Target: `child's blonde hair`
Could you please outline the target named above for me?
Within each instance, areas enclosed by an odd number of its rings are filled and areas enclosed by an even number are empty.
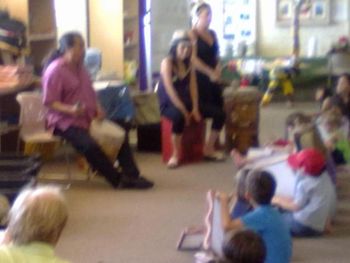
[[[294,112],[290,114],[289,114],[286,119],[286,126],[289,127],[293,127],[298,124],[307,124],[311,123],[312,120],[310,116],[307,115],[302,112]]]
[[[342,123],[342,115],[339,109],[334,107],[322,114],[322,117],[324,122],[328,129],[329,129],[333,130],[341,127]]]

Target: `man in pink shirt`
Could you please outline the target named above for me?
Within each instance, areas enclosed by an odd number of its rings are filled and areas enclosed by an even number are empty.
[[[97,100],[95,92],[92,87],[92,83],[89,75],[83,64],[83,60],[85,52],[85,47],[83,39],[79,33],[73,32],[69,32],[62,36],[59,43],[59,49],[54,52],[48,60],[46,64],[43,79],[43,103],[48,107],[47,120],[47,124],[49,129],[53,130],[54,134],[62,137],[72,144],[77,151],[84,155],[91,166],[106,178],[109,183],[115,188],[122,188],[145,189],[153,187],[153,183],[142,177],[133,158],[132,154],[126,142],[123,143],[117,158],[122,169],[122,173],[118,172],[108,158],[89,134],[89,127],[91,122],[94,118],[103,119],[104,113]]]

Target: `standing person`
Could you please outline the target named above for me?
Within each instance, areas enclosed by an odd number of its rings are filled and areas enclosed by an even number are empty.
[[[26,189],[22,191],[16,199],[9,213],[8,220],[8,225],[0,246],[0,262],[5,263],[20,262],[33,263],[68,263],[68,261],[62,260],[54,254],[54,249],[57,244],[68,219],[68,208],[64,197],[59,188],[52,186],[41,186],[39,187]]]
[[[192,48],[190,39],[185,31],[176,31],[173,36],[168,56],[162,60],[161,67],[161,79],[158,90],[160,102],[161,114],[172,120],[172,154],[167,164],[168,168],[174,168],[178,166],[182,135],[185,125],[189,125],[192,118],[198,122],[201,118],[198,107],[198,98],[195,73],[190,60]]]
[[[204,118],[212,118],[213,121],[211,131],[207,142],[204,149],[204,155],[207,159],[214,160],[223,160],[223,154],[215,151],[215,143],[219,137],[219,133],[223,126],[225,121],[225,114],[223,110],[223,100],[221,87],[218,82],[221,74],[221,68],[218,57],[219,47],[215,32],[209,29],[212,16],[211,8],[207,3],[202,3],[195,8],[195,15],[196,20],[190,33],[194,48],[192,59],[197,71],[197,82],[199,98],[199,108],[201,113]]]
[[[104,119],[104,113],[97,100],[95,92],[89,75],[83,64],[85,49],[84,41],[81,35],[75,32],[68,32],[61,37],[58,50],[51,54],[46,63],[43,79],[43,104],[48,107],[47,118],[48,129],[52,129],[54,134],[63,138],[69,142],[79,152],[84,155],[91,166],[106,178],[109,183],[115,188],[131,188],[144,189],[152,187],[153,183],[140,176],[138,169],[126,142],[123,143],[117,158],[122,169],[122,173],[118,172],[105,154],[94,140],[89,134],[89,128],[91,121],[95,118],[100,119]]]

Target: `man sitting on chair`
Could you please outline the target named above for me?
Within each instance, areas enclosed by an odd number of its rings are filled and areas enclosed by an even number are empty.
[[[83,154],[93,169],[97,171],[106,178],[109,183],[115,188],[147,189],[152,187],[153,183],[140,176],[140,174],[127,143],[128,142],[124,142],[117,157],[119,163],[122,169],[122,172],[117,171],[111,162],[95,141],[89,134],[89,126],[94,118],[102,120],[105,114],[98,102],[88,73],[83,64],[84,54],[84,41],[80,33],[70,32],[63,35],[59,42],[59,49],[52,53],[47,61],[43,78],[43,99],[44,105],[48,107],[47,119],[48,127],[53,130],[55,135],[62,137],[70,143],[79,152]]]

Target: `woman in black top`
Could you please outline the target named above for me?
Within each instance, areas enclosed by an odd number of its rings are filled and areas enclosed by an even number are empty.
[[[215,143],[224,124],[225,118],[225,114],[223,110],[223,100],[221,87],[218,82],[221,75],[221,69],[218,57],[219,48],[215,32],[209,29],[212,14],[210,6],[205,3],[201,3],[195,10],[195,16],[196,20],[190,34],[194,47],[192,61],[197,71],[197,81],[199,100],[199,110],[204,118],[210,118],[213,120],[211,132],[208,140],[204,148],[204,154],[207,159],[216,160],[223,160],[223,155],[215,151]]]

